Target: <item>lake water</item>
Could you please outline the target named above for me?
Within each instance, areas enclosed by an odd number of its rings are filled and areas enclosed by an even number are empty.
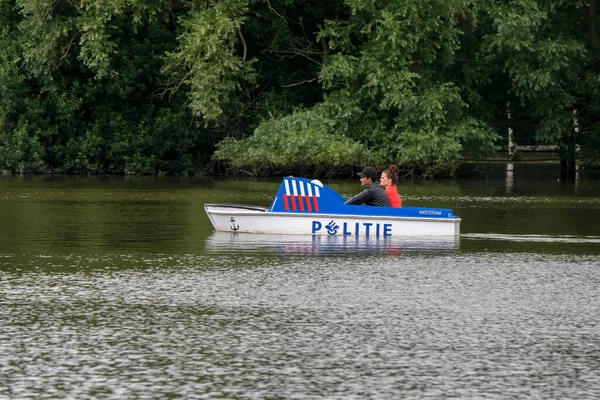
[[[452,208],[462,219],[460,238],[439,240],[408,238],[383,240],[214,233],[202,206],[209,201],[269,205],[281,181],[267,180],[114,177],[0,176],[0,398],[16,399],[97,398],[158,399],[259,398],[279,399],[452,398],[524,398],[591,399],[600,397],[600,181],[583,176],[573,182],[560,182],[558,166],[488,165],[481,175],[471,179],[400,182],[404,205]],[[347,197],[359,191],[359,182],[324,181]]]

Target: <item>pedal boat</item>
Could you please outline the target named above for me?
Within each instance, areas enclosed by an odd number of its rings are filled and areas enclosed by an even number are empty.
[[[238,204],[205,204],[204,208],[216,231],[245,233],[322,235],[352,237],[431,236],[459,236],[461,218],[453,215],[451,209],[408,207],[397,208],[356,205],[346,205],[343,197],[335,191],[317,180],[295,177],[285,177],[270,207]]]

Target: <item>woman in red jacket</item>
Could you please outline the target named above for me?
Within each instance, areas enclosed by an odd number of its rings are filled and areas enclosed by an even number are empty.
[[[398,208],[402,207],[402,202],[396,186],[397,178],[398,180],[399,170],[395,164],[391,164],[386,170],[382,172],[380,179],[380,186],[384,188],[387,195],[391,203],[391,207]]]

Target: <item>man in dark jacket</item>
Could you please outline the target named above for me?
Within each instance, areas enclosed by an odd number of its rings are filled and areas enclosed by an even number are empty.
[[[365,167],[361,173],[358,173],[363,190],[362,192],[354,196],[345,202],[345,204],[356,205],[364,204],[366,205],[390,207],[390,201],[385,191],[379,184],[377,180],[377,172],[375,168],[371,167]]]

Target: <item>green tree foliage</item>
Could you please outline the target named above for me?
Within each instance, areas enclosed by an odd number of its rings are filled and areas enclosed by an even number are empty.
[[[461,81],[454,81],[449,71],[456,67],[454,63],[455,55],[460,46],[461,31],[457,26],[458,19],[470,17],[469,4],[461,1],[415,1],[396,2],[347,0],[343,7],[344,18],[325,20],[317,38],[327,44],[327,50],[319,74],[325,97],[320,107],[334,123],[321,127],[328,133],[338,137],[348,137],[360,143],[378,155],[377,163],[397,162],[412,174],[431,175],[455,171],[461,157],[490,155],[496,135],[485,122],[468,113],[468,105],[461,96]],[[296,116],[311,118],[311,113],[304,113]],[[240,162],[232,155],[230,162]],[[232,153],[238,158],[244,155]]]
[[[11,162],[15,157],[0,157],[0,169],[40,172],[55,170],[76,173],[151,173],[166,172],[193,173],[205,168],[214,148],[215,134],[210,132],[204,134],[187,107],[185,96],[181,94],[162,100],[157,92],[160,87],[159,78],[165,52],[175,48],[176,38],[174,18],[169,1],[148,2],[119,0],[88,2],[22,0],[2,3],[3,19],[9,26],[2,31],[2,42],[11,45],[0,48],[0,60],[2,73],[0,87],[5,91],[0,108],[0,143],[3,153],[14,153],[13,148],[20,145],[22,155],[17,163]]]
[[[209,122],[218,119],[228,107],[225,103],[235,98],[235,93],[241,90],[241,82],[245,81],[253,83],[255,75],[251,62],[246,62],[246,49],[242,58],[235,51],[237,33],[242,38],[241,29],[248,11],[246,1],[228,0],[206,5],[193,7],[185,17],[180,18],[182,32],[179,36],[177,50],[167,53],[167,62],[163,69],[164,73],[172,79],[167,85],[167,90],[174,94],[183,84],[189,86],[189,105],[195,115]]]
[[[356,165],[370,162],[376,159],[373,153],[360,144],[347,137],[333,133],[335,129],[336,121],[323,114],[319,108],[308,110],[299,110],[288,116],[267,121],[260,125],[252,136],[237,140],[229,137],[222,142],[214,155],[217,160],[226,161],[236,173],[244,173],[258,176],[295,173],[314,177],[336,175],[352,169]]]
[[[600,115],[598,91],[600,78],[598,46],[596,4],[595,0],[552,1],[515,0],[506,2],[497,2],[488,9],[491,21],[484,39],[481,54],[501,65],[510,89],[530,119],[535,120],[540,127],[536,130],[538,139],[543,142],[562,145],[564,157],[574,166],[575,143],[581,144],[583,158],[597,160],[598,126]]]
[[[322,34],[330,39],[330,46],[335,52],[321,73],[326,87],[332,91],[328,99],[336,107],[351,107],[355,110],[351,115],[347,130],[354,137],[381,150],[384,159],[398,162],[412,173],[431,175],[443,172],[454,172],[462,156],[485,156],[491,153],[495,134],[479,116],[469,113],[468,105],[463,98],[464,84],[453,72],[458,67],[456,57],[465,27],[458,26],[460,21],[472,19],[473,2],[440,0],[424,2],[416,0],[403,2],[347,1],[351,9],[351,16],[348,21],[329,21]]]
[[[19,68],[19,62],[22,52],[18,32],[14,23],[17,14],[8,6],[8,2],[4,0],[0,18],[0,169],[28,172],[40,170],[43,166],[43,159],[46,151],[40,142],[40,132],[30,130],[26,119],[21,116],[28,111],[34,113],[38,111],[35,102],[23,101],[20,94],[28,91],[25,79]]]
[[[565,159],[574,160],[575,143],[581,147],[577,157],[596,163],[600,157],[600,96],[596,0],[402,0],[211,0],[205,1],[145,0],[0,0],[0,169],[27,172],[62,171],[73,173],[197,173],[210,170],[212,160],[232,171],[261,175],[276,173],[339,174],[365,164],[399,163],[408,174],[428,176],[453,173],[462,159],[489,156],[501,130],[511,125],[517,136],[534,131],[538,142],[563,145]]]

